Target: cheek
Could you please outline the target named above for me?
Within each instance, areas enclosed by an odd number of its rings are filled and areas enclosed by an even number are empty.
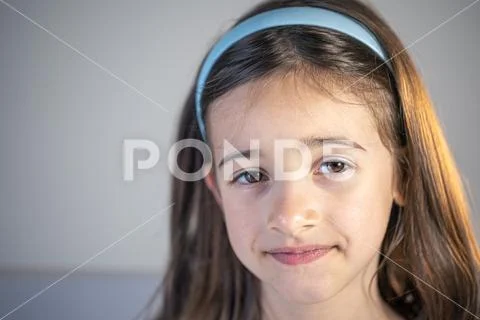
[[[332,218],[336,220],[335,224],[341,234],[345,237],[347,244],[347,254],[352,255],[359,253],[371,256],[379,250],[386,231],[393,199],[390,190],[390,183],[388,178],[376,176],[370,179],[364,178],[357,187],[341,201],[336,203],[336,208],[331,212],[335,212]]]
[[[237,197],[230,196],[225,193],[223,204],[226,226],[230,242],[233,249],[238,258],[242,261],[246,260],[249,256],[253,254],[253,248],[260,232],[262,227],[262,214],[259,212],[260,208],[256,208],[251,202],[242,201]]]
[[[344,232],[348,239],[358,241],[374,241],[371,245],[375,246],[378,241],[382,240],[388,220],[390,207],[384,202],[375,197],[370,198],[364,197],[360,197],[348,202],[342,203],[338,209],[337,220],[338,224]]]

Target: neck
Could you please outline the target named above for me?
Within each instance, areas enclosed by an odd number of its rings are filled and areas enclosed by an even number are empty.
[[[269,320],[311,320],[315,319],[330,320],[398,320],[402,319],[391,309],[381,297],[378,289],[376,276],[373,278],[371,287],[369,284],[377,265],[377,259],[374,259],[368,268],[332,297],[320,302],[311,304],[304,304],[297,302],[287,300],[276,292],[272,287],[267,284],[262,284],[262,308],[263,315],[262,319]]]

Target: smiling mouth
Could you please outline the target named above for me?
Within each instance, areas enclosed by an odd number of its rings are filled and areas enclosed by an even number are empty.
[[[288,265],[294,265],[305,264],[310,263],[319,259],[325,256],[331,251],[337,247],[335,246],[304,246],[306,247],[288,248],[280,248],[268,251],[267,254],[271,255],[274,259],[283,264]]]

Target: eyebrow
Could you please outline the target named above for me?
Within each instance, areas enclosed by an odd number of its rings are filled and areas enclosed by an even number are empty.
[[[347,137],[342,136],[330,137],[321,137],[309,136],[304,138],[299,139],[299,141],[303,143],[308,146],[306,147],[313,148],[320,147],[324,145],[325,144],[338,144],[347,146],[365,151],[366,151],[366,149],[356,142],[347,138]]]
[[[259,154],[257,155],[261,156],[261,151],[259,150],[252,150],[248,149],[243,151],[235,152],[226,156],[222,159],[218,165],[218,168],[220,168],[227,162],[232,160],[236,158],[245,157],[250,158],[250,156],[252,152],[256,155]]]
[[[366,152],[366,149],[356,142],[347,138],[343,136],[327,137],[308,136],[297,140],[301,142],[311,149],[322,147],[325,144],[338,144],[347,146],[352,148],[361,150]],[[261,156],[261,151],[256,149],[252,150],[248,149],[243,151],[235,152],[224,157],[218,164],[218,168],[220,168],[227,162],[237,158],[245,157],[250,158],[252,152],[257,155]]]

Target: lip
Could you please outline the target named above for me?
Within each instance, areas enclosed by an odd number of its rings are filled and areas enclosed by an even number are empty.
[[[336,246],[314,245],[306,245],[308,246],[292,247],[286,247],[278,248],[267,251],[267,253],[280,263],[288,265],[294,265],[305,264],[310,263],[319,259],[329,253]]]

